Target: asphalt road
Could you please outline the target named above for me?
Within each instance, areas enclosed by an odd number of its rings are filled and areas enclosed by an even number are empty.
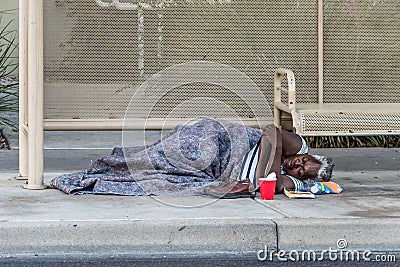
[[[70,267],[109,266],[117,267],[124,266],[134,267],[151,266],[172,266],[176,267],[191,266],[212,267],[216,266],[221,267],[244,266],[274,266],[299,267],[318,266],[330,267],[343,266],[353,266],[357,267],[368,266],[398,266],[398,262],[379,262],[373,261],[369,262],[361,261],[334,261],[327,259],[320,261],[313,262],[307,261],[289,261],[283,262],[277,259],[262,261],[258,260],[256,256],[246,255],[242,256],[228,256],[206,257],[202,256],[188,257],[155,257],[141,258],[126,256],[83,257],[70,256],[66,257],[41,257],[39,256],[19,258],[0,258],[0,267],[6,266],[9,267],[15,266],[30,267],[51,267],[66,266]],[[399,261],[399,255],[396,255]]]

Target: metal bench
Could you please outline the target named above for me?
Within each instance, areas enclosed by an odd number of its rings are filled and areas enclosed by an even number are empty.
[[[296,86],[294,73],[290,69],[280,68],[275,71],[274,82],[274,121],[276,125],[281,125],[287,129],[295,128],[296,132],[301,135],[308,136],[366,135],[393,135],[400,134],[400,103],[388,103],[376,101],[375,103],[357,103],[355,99],[349,98],[350,103],[300,103],[296,98]],[[374,92],[370,92],[366,91],[365,94],[373,94],[378,101],[377,94],[384,93],[377,90]],[[393,97],[398,100],[400,93],[400,88],[395,88],[398,92]]]

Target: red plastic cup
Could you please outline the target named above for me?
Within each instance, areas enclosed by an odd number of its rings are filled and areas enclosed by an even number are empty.
[[[261,199],[264,200],[273,200],[274,198],[276,182],[277,179],[275,173],[272,174],[274,175],[269,175],[265,178],[261,178],[259,179],[260,185],[260,189]]]

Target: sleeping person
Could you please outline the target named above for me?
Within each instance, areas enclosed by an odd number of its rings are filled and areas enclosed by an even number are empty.
[[[240,124],[218,119],[206,118],[194,124],[187,126],[179,125],[166,136],[149,146],[139,147],[114,148],[111,154],[100,157],[86,170],[74,173],[64,174],[52,179],[50,185],[69,194],[86,194],[151,195],[198,195],[207,193],[211,190],[224,191],[229,183],[229,190],[239,186],[242,191],[238,194],[245,194],[256,191],[258,187],[258,179],[272,172],[278,173],[277,192],[282,192],[283,188],[297,189],[306,181],[329,181],[333,165],[323,157],[317,158],[307,154],[308,148],[304,140],[294,133],[282,130],[272,125],[268,125],[262,129],[251,128]]]
[[[294,132],[290,132],[270,124],[263,128],[260,140],[243,158],[241,170],[236,182],[230,181],[219,187],[211,186],[206,187],[206,193],[212,195],[224,198],[232,198],[241,196],[245,196],[258,189],[259,185],[258,179],[274,172],[277,178],[275,193],[283,193],[284,188],[298,192],[304,187],[305,183],[322,182],[326,182],[330,180],[334,165],[331,158],[323,156],[313,155],[308,155],[308,147],[305,140]]]

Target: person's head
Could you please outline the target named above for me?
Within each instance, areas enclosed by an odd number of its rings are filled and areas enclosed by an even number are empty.
[[[285,158],[282,165],[284,171],[288,174],[297,178],[301,180],[320,181],[329,181],[332,175],[332,172],[334,165],[331,158],[329,157],[315,155],[313,156],[306,154],[299,154],[301,155],[296,155]]]

